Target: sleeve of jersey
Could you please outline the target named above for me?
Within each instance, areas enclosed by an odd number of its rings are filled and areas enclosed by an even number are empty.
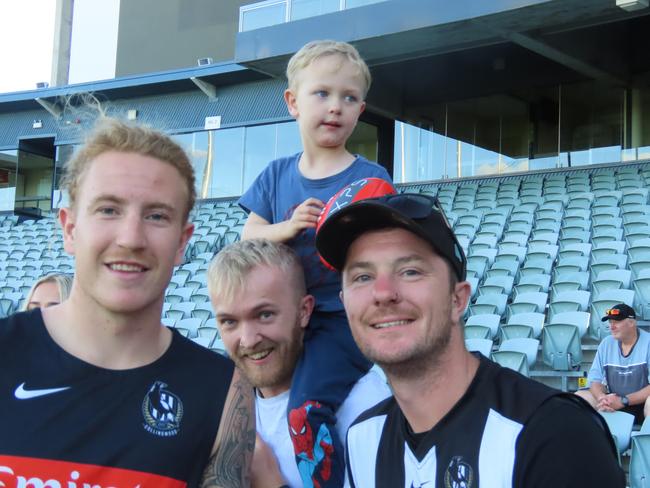
[[[271,223],[274,223],[272,205],[271,196],[275,180],[274,176],[275,174],[273,161],[260,173],[245,193],[238,199],[238,204],[248,213],[253,212]]]
[[[575,488],[601,486],[611,488],[625,488],[625,475],[618,463],[614,447],[609,433],[597,413],[577,399],[562,397],[554,397],[546,402],[532,417],[518,438],[516,449],[516,461],[513,486],[520,488],[540,488],[544,487],[565,488]]]
[[[588,374],[589,385],[593,382],[603,383],[602,357],[604,353],[605,345],[602,341],[598,348],[591,367]]]

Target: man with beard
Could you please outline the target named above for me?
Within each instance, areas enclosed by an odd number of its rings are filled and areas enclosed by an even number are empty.
[[[286,245],[262,239],[253,239],[235,243],[223,249],[214,259],[208,271],[208,285],[221,336],[229,355],[247,378],[256,388],[256,407],[257,429],[262,441],[258,440],[253,470],[253,482],[262,481],[264,486],[275,488],[284,484],[293,488],[312,485],[312,479],[327,478],[328,456],[331,440],[325,430],[313,431],[306,419],[308,411],[292,411],[289,427],[286,416],[293,372],[303,351],[303,340],[306,334],[315,333],[307,327],[314,304],[314,297],[307,294],[302,266],[295,252]],[[390,390],[378,373],[371,371],[355,384],[337,413],[337,432],[344,439],[348,426],[362,412],[390,395]],[[260,468],[258,452],[266,454],[264,442],[268,444],[277,458],[278,470],[275,460],[271,458],[269,468]],[[297,466],[294,455],[294,444],[301,446],[301,459]],[[254,477],[257,471],[261,480]]]
[[[395,395],[362,414],[347,431],[347,464],[349,484],[354,487],[440,487],[461,486],[506,487],[593,486],[624,487],[625,478],[617,463],[615,449],[603,419],[581,400],[531,380],[465,350],[462,318],[472,290],[466,280],[466,258],[436,199],[422,194],[401,194],[357,201],[342,207],[332,204],[333,209],[319,229],[316,248],[329,264],[343,272],[342,297],[354,338],[363,353],[384,369]]]

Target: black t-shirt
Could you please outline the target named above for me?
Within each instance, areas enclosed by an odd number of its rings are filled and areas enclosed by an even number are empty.
[[[404,486],[413,488],[454,487],[581,487],[604,486],[615,488],[624,486],[624,475],[617,462],[616,453],[604,421],[583,400],[558,392],[481,357],[479,369],[467,391],[450,412],[428,432],[413,435],[395,399],[390,398],[362,414],[349,429],[347,439],[348,473],[351,486],[362,488],[374,487],[389,488]]]
[[[0,467],[0,481],[9,486],[20,485],[20,478],[42,480],[44,486],[59,486],[46,480],[53,480],[63,486],[138,486],[173,487],[198,486],[214,442],[233,372],[231,361],[193,343],[174,331],[170,347],[159,359],[146,366],[127,370],[109,370],[89,364],[67,353],[52,340],[44,325],[40,311],[36,309],[0,320]]]

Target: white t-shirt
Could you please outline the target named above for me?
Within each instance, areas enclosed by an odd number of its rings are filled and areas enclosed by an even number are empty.
[[[269,399],[256,396],[256,428],[262,438],[272,449],[278,461],[281,473],[291,488],[302,488],[302,483],[296,464],[292,442],[290,438],[287,421],[287,408],[290,390]],[[363,412],[391,395],[391,391],[383,378],[376,371],[372,370],[355,384],[350,393],[337,412],[337,432],[342,443],[344,446],[347,430],[350,424]]]

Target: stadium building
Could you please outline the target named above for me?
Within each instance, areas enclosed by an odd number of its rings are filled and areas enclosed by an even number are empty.
[[[300,151],[298,128],[287,112],[282,95],[287,83],[283,74],[289,57],[311,39],[338,39],[354,44],[370,66],[374,81],[361,119],[348,148],[386,167],[401,188],[438,195],[467,253],[474,296],[468,311],[467,336],[487,340],[487,355],[502,347],[507,339],[525,339],[523,352],[508,357],[530,375],[565,389],[574,389],[606,330],[599,319],[608,307],[621,301],[634,305],[646,325],[650,317],[650,54],[645,44],[650,25],[648,0],[267,0],[252,4],[251,0],[120,0],[112,79],[66,84],[67,68],[73,65],[69,44],[76,19],[73,0],[59,0],[58,41],[54,86],[0,95],[0,204],[7,238],[0,245],[1,312],[14,311],[33,278],[54,269],[72,270],[73,263],[62,251],[52,212],[66,202],[57,185],[66,163],[92,121],[80,104],[84,94],[93,94],[114,115],[151,124],[172,134],[188,151],[195,165],[200,202],[193,214],[197,230],[187,250],[187,263],[176,270],[165,307],[165,322],[183,328],[200,343],[220,348],[204,284],[207,261],[224,245],[236,239],[246,217],[235,201],[271,159]]]

